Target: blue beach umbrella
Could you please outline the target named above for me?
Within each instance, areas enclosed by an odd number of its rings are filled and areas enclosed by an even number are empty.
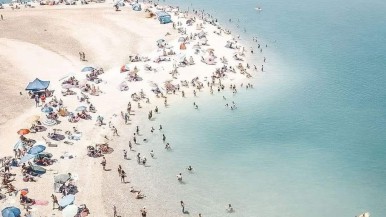
[[[49,113],[53,112],[53,108],[51,107],[46,107],[48,106],[44,107],[40,110],[45,113]]]
[[[42,145],[35,145],[37,146],[33,146],[28,152],[28,154],[34,155],[38,154],[42,152],[46,149],[46,147]]]
[[[64,207],[65,207],[73,203],[75,199],[75,196],[72,194],[70,194],[64,197],[58,202],[59,204],[59,206]]]
[[[92,67],[85,67],[80,71],[85,72],[89,72],[94,70],[94,68]]]
[[[20,209],[13,206],[11,207],[7,207],[3,209],[1,213],[2,213],[2,217],[20,217],[21,215]]]
[[[23,156],[20,160],[19,164],[22,164],[30,160],[36,156],[33,154],[27,154]]]

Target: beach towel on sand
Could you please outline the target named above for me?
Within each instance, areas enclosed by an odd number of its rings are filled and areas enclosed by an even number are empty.
[[[48,201],[42,200],[35,200],[35,204],[33,205],[39,205],[44,206],[48,205]]]

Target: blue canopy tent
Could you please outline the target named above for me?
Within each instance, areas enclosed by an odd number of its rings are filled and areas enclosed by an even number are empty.
[[[39,91],[47,89],[50,83],[50,81],[43,81],[37,78],[34,81],[30,82],[29,83],[27,87],[26,86],[26,90],[31,91]]]
[[[171,15],[166,12],[162,11],[159,11],[155,12],[156,15],[161,24],[166,24],[172,22],[171,17]]]
[[[132,9],[135,11],[141,11],[142,9],[140,4],[138,3],[136,3],[132,5]]]

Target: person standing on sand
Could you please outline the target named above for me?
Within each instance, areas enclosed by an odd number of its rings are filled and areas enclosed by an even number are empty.
[[[117,206],[113,205],[113,216],[116,217],[117,217],[117,212],[116,207]]]
[[[39,96],[37,95],[35,95],[35,102],[37,108],[39,105]]]
[[[2,13],[1,16],[1,20],[4,20],[3,17]]]
[[[120,173],[121,178],[121,182],[123,183],[127,183],[125,181],[126,174],[124,170],[121,170],[121,175]]]
[[[55,209],[60,209],[58,208],[61,206],[59,205],[57,197],[53,194],[52,193],[51,197],[53,201],[53,211],[55,208],[55,205],[59,206]]]
[[[104,156],[101,163],[102,167],[103,165],[103,170],[107,170],[105,169],[107,162],[105,158]]]
[[[83,61],[82,54],[81,50],[79,53],[80,62],[81,61]]]
[[[142,217],[146,217],[147,213],[146,208],[144,207],[139,211],[141,211],[141,215]]]
[[[120,164],[118,167],[118,175],[121,176],[122,168]]]
[[[123,150],[124,156],[124,160],[127,160],[127,151],[125,150]]]
[[[185,213],[185,206],[183,201],[180,201],[180,202],[182,209],[182,213]]]

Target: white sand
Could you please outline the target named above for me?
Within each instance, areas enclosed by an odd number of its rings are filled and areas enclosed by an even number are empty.
[[[122,150],[127,148],[127,137],[115,137],[108,143],[116,150],[111,154],[106,156],[111,173],[103,171],[100,166],[101,158],[96,159],[88,157],[86,147],[95,143],[101,135],[112,134],[107,125],[100,127],[95,125],[96,115],[102,115],[106,122],[112,121],[120,134],[126,133],[132,135],[136,126],[146,121],[148,112],[156,106],[163,109],[163,98],[156,98],[151,91],[151,82],[157,83],[162,88],[166,80],[172,80],[171,72],[173,61],[157,64],[152,61],[146,63],[156,68],[157,72],[144,71],[144,62],[131,63],[130,67],[138,66],[139,76],[144,79],[140,82],[128,82],[130,90],[122,93],[117,86],[124,80],[128,73],[119,73],[120,67],[129,62],[129,55],[149,56],[153,60],[157,52],[156,40],[163,38],[174,47],[176,54],[180,52],[177,40],[180,35],[170,25],[160,25],[158,21],[145,18],[144,12],[133,12],[130,7],[125,7],[119,12],[113,11],[111,3],[76,6],[40,6],[34,9],[24,8],[14,11],[7,9],[0,11],[6,19],[0,22],[0,73],[1,77],[0,140],[0,157],[11,155],[13,146],[18,139],[17,130],[31,126],[25,121],[32,115],[43,115],[39,108],[35,108],[34,101],[29,99],[24,89],[27,83],[36,77],[51,81],[49,89],[54,89],[56,97],[62,99],[70,112],[81,104],[75,96],[62,97],[59,79],[69,75],[79,78],[85,75],[79,71],[86,65],[103,67],[105,72],[101,77],[103,82],[97,85],[104,92],[99,96],[90,96],[90,100],[98,111],[90,121],[82,120],[76,124],[69,123],[66,118],[60,118],[61,124],[48,129],[59,128],[64,132],[75,126],[83,133],[82,139],[71,146],[56,141],[57,148],[48,147],[46,151],[53,153],[55,159],[67,151],[77,156],[73,159],[64,159],[46,168],[50,170],[35,183],[22,182],[19,168],[13,169],[17,176],[16,187],[20,189],[26,187],[30,189],[29,197],[50,202],[49,206],[34,206],[32,212],[36,216],[50,216],[54,213],[61,217],[60,211],[53,210],[50,196],[53,192],[53,174],[70,172],[79,176],[77,184],[80,191],[76,196],[76,204],[87,204],[91,212],[91,216],[112,216],[112,205],[117,204],[120,216],[139,216],[139,209],[145,205],[149,211],[149,216],[179,216],[180,214],[170,210],[156,195],[152,195],[150,189],[154,187],[151,182],[120,184],[116,170],[118,164],[122,164]],[[210,66],[200,62],[200,55],[194,55],[191,48],[195,41],[187,45],[186,57],[193,56],[196,64],[188,67],[178,68],[179,76],[172,84],[179,84],[181,80],[189,80],[198,77],[203,81],[211,76],[215,69],[221,67],[220,63]],[[231,66],[239,64],[231,57],[235,51],[224,47],[227,40],[231,39],[230,35],[219,36],[213,33],[217,28],[205,23],[204,30],[209,33],[207,37],[210,45],[203,48],[214,48],[217,57],[226,56]],[[130,125],[125,125],[120,117],[120,111],[126,111],[126,107],[132,93],[138,92],[142,89],[150,99],[151,105],[141,101],[142,108],[138,110],[136,102],[131,103],[136,116],[132,115]],[[235,84],[250,82],[237,69],[237,73],[227,73],[227,79],[222,82],[228,90],[230,82]],[[147,196],[144,200],[136,200],[128,190],[131,185],[140,186]],[[19,206],[18,197],[13,198],[9,197],[8,201],[0,203],[0,209],[10,204]],[[29,134],[25,136],[41,142],[41,136],[47,137],[47,132]],[[175,101],[182,96],[178,91],[176,95],[168,95],[168,104],[172,106]],[[78,51],[85,51],[88,62],[79,61]],[[124,167],[130,178],[136,175],[136,169]],[[192,97],[193,88],[182,88],[188,97]],[[205,87],[199,94],[209,94],[209,87]],[[188,28],[188,33],[197,31],[194,25]],[[185,24],[185,20],[173,16],[173,21],[180,21]],[[129,157],[135,161],[135,153],[129,153]],[[164,37],[168,31],[172,35]],[[256,73],[249,69],[250,74]],[[74,89],[78,94],[80,89]],[[111,115],[118,114],[117,118]],[[216,93],[217,86],[213,89]],[[24,95],[19,95],[20,90]]]

